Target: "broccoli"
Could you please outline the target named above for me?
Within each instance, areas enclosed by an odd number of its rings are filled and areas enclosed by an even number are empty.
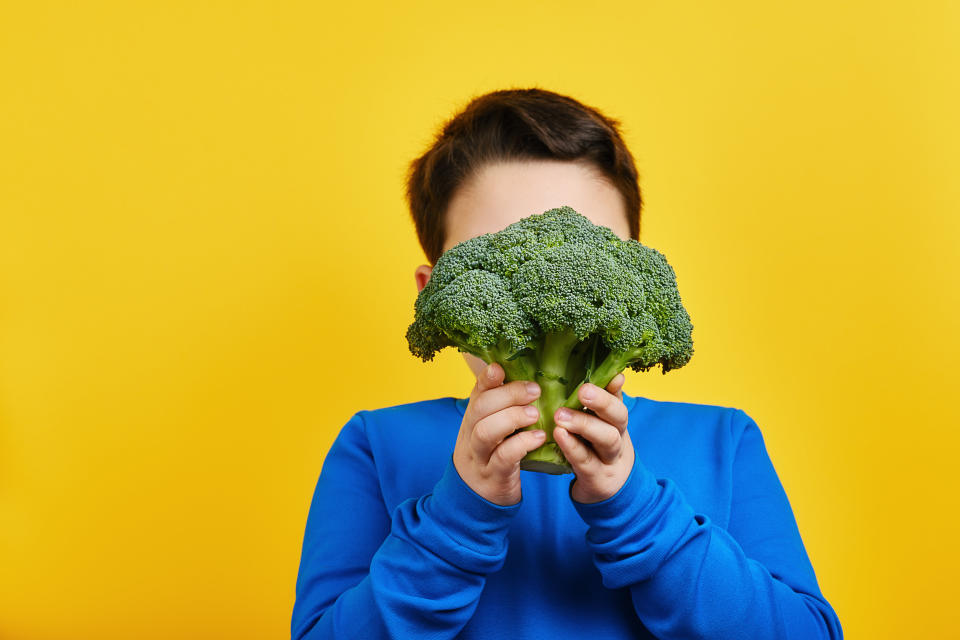
[[[439,350],[451,346],[503,367],[506,381],[533,380],[541,386],[541,394],[533,404],[541,411],[539,421],[525,429],[543,429],[548,436],[544,444],[524,457],[520,469],[556,474],[572,472],[553,436],[555,411],[562,406],[579,410],[578,389],[586,381],[604,389],[625,367],[644,372],[659,363],[663,374],[687,364],[692,356],[691,322],[678,294],[674,271],[661,253],[634,240],[623,240],[566,205],[524,218],[500,231],[471,238],[447,250],[438,259],[429,280],[416,299],[413,320],[406,335],[411,353],[429,362]]]

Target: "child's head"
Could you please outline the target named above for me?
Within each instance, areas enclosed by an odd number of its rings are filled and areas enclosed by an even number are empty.
[[[567,204],[596,223],[608,227],[623,238],[639,239],[642,202],[634,160],[621,137],[618,122],[571,98],[537,88],[494,91],[473,99],[463,110],[445,123],[428,150],[410,164],[406,195],[421,246],[430,264],[417,267],[415,274],[418,290],[428,282],[432,266],[443,251],[466,239],[490,232],[495,232],[524,217]],[[479,358],[464,353],[470,367],[476,375],[485,367]]]

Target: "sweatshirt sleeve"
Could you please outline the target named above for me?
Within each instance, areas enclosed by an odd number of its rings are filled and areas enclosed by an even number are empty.
[[[451,454],[443,474],[429,494],[403,501],[389,514],[384,502],[361,411],[345,425],[326,456],[308,513],[291,623],[291,636],[294,640],[307,639],[453,638],[473,615],[487,575],[501,568],[506,558],[508,527],[521,504],[504,507],[485,500],[464,483],[454,467]]]
[[[619,492],[607,500],[591,504],[573,503],[588,526],[587,539],[606,588],[629,588],[636,613],[648,630],[659,639],[842,640],[842,630],[836,613],[821,593],[785,492],[768,455],[759,427],[743,410],[733,409],[734,433],[741,433],[733,463],[731,519],[726,530],[692,508],[672,479],[657,479],[637,458],[630,476]]]

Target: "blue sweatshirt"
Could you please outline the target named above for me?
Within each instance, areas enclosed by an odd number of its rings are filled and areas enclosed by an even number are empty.
[[[342,429],[325,458],[307,518],[291,623],[292,639],[554,639],[565,638],[751,639],[841,640],[839,617],[821,593],[786,494],[771,462],[758,425],[741,409],[699,404],[658,401],[624,394],[636,462],[620,492],[600,503],[580,504],[569,497],[573,476],[521,471],[522,501],[502,507],[486,500],[464,483],[453,464],[452,455],[467,399],[444,398],[356,413]]]

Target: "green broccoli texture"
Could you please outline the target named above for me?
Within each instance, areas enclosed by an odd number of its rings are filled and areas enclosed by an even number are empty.
[[[498,232],[481,235],[455,245],[440,256],[425,287],[420,291],[414,306],[414,319],[406,334],[411,354],[429,362],[441,348],[453,347],[504,367],[505,381],[532,380],[541,386],[541,394],[533,404],[541,414],[538,422],[524,429],[542,429],[548,435],[544,444],[521,460],[521,469],[554,474],[573,472],[553,437],[555,411],[562,406],[582,411],[577,389],[587,381],[603,389],[625,368],[643,372],[660,363],[663,375],[688,363],[693,354],[692,325],[678,293],[675,272],[661,253],[634,240],[622,240],[609,228],[597,225],[567,205],[523,218]]]

